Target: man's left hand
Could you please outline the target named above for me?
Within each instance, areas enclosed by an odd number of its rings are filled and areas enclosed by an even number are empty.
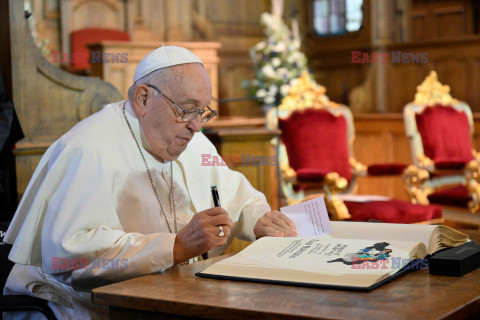
[[[265,236],[284,237],[297,237],[296,227],[293,221],[284,214],[277,210],[273,210],[264,214],[257,222],[254,228],[254,233],[257,239]]]

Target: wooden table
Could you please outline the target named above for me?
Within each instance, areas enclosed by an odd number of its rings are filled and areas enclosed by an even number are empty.
[[[150,275],[94,289],[92,295],[93,303],[110,306],[110,319],[193,319],[197,318],[222,319],[387,319],[480,319],[480,268],[461,277],[432,276],[425,270],[417,270],[371,292],[365,293],[240,282],[197,278],[193,274],[204,269],[220,257],[187,266],[173,268],[163,273]],[[466,231],[476,243],[480,241],[480,231]]]

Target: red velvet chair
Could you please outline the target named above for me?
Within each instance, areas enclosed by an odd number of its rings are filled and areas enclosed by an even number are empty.
[[[353,141],[355,137],[353,119],[350,109],[345,106],[331,102],[325,94],[325,88],[318,85],[305,73],[291,88],[289,93],[277,110],[271,110],[267,116],[267,122],[270,128],[278,128],[282,130],[278,154],[283,192],[290,205],[304,200],[312,194],[324,193],[326,199],[327,207],[332,220],[366,221],[373,219],[384,222],[401,223],[417,223],[441,219],[442,211],[440,206],[425,206],[397,200],[375,201],[361,203],[357,202],[342,201],[336,194],[340,192],[353,193],[355,186],[355,179],[357,175],[377,174],[400,174],[407,165],[396,164],[367,167],[355,160],[352,149]]]
[[[107,40],[120,41],[129,41],[130,37],[127,32],[120,30],[100,28],[86,28],[71,32],[71,43],[72,65],[73,72],[90,72],[91,53],[88,44],[96,43]]]
[[[414,165],[409,167],[405,174],[406,189],[413,203],[427,204],[434,203],[452,207],[462,208],[473,213],[478,213],[480,207],[479,202],[480,189],[479,184],[480,167],[477,153],[472,149],[471,136],[473,132],[473,119],[471,111],[467,104],[452,98],[449,93],[450,88],[441,84],[438,80],[436,72],[432,71],[422,84],[418,87],[414,102],[407,104],[404,109],[404,120],[407,137],[409,137]],[[427,174],[418,172],[418,170],[427,170]]]

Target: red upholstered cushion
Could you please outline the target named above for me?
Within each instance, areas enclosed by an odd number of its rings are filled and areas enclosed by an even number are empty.
[[[450,106],[435,105],[435,106],[425,108],[423,112],[416,115],[416,122],[418,130],[421,136],[425,155],[434,161],[435,165],[439,164],[444,169],[454,169],[444,165],[451,163],[456,167],[461,163],[465,164],[473,159],[471,143],[470,130],[468,119],[465,113],[456,110]]]
[[[468,202],[470,199],[467,188],[464,186],[455,186],[455,187],[443,189],[437,191],[433,193],[428,196],[429,201],[436,204],[445,205],[456,206],[466,208],[468,207]]]
[[[309,179],[316,176],[320,173],[336,172],[341,176],[350,181],[352,176],[349,160],[347,129],[347,123],[343,116],[335,116],[326,110],[310,109],[301,112],[297,111],[293,112],[287,119],[279,119],[279,127],[282,131],[281,138],[286,147],[290,166],[298,173],[306,173],[303,177]]]
[[[350,221],[366,221],[373,219],[388,223],[412,223],[426,221],[442,217],[442,207],[435,205],[424,206],[422,205],[416,205],[409,202],[392,199],[388,201],[376,201],[364,203],[352,202],[345,202],[349,212],[352,217]]]
[[[407,165],[405,164],[391,163],[393,164],[376,164],[368,166],[368,175],[374,176],[389,175],[397,175],[402,174]]]
[[[85,71],[90,69],[90,63],[91,59],[90,50],[87,45],[89,44],[107,40],[126,41],[130,40],[129,34],[120,30],[97,28],[85,28],[72,32],[71,37],[71,43],[72,63],[73,69]]]
[[[466,166],[467,162],[463,161],[454,161],[450,159],[446,160],[440,159],[435,162],[435,168],[438,169],[453,169],[457,170],[462,169]]]
[[[297,175],[297,180],[300,182],[322,182],[324,178],[329,172],[325,170],[321,169],[313,168],[301,168],[296,171]]]

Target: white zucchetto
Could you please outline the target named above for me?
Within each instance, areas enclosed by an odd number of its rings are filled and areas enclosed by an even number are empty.
[[[168,46],[162,45],[162,46],[152,51],[145,56],[139,63],[136,69],[133,80],[135,82],[140,79],[154,71],[159,69],[176,65],[194,63],[199,63],[203,65],[202,61],[194,54],[186,48],[175,46]]]

